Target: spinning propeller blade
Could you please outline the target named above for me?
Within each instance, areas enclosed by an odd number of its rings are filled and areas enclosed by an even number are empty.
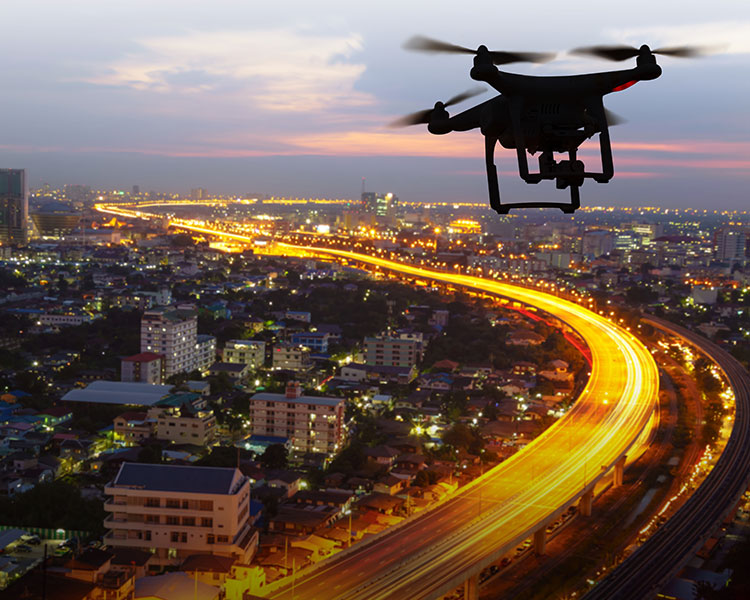
[[[638,56],[641,52],[641,50],[632,46],[623,45],[619,46],[592,46],[576,48],[570,51],[571,54],[587,55],[594,56],[608,60],[615,61],[621,61]],[[702,56],[710,54],[716,51],[716,48],[705,46],[690,46],[668,47],[651,50],[645,45],[645,51],[661,55],[686,58]]]
[[[445,102],[438,102],[434,108],[418,111],[404,116],[390,123],[389,127],[404,127],[419,124],[425,124],[430,122],[431,115],[436,108],[446,108],[483,93],[487,90],[480,87],[476,87],[456,95]]]
[[[610,109],[604,109],[608,126],[614,126],[628,122],[624,118],[609,110]]]
[[[476,50],[461,46],[422,36],[414,36],[405,42],[403,46],[406,49],[427,52],[440,53],[438,52],[472,54],[478,54],[479,50]],[[537,63],[546,62],[554,58],[555,53],[519,52],[494,51],[488,51],[494,64],[499,65],[517,62],[530,62]]]

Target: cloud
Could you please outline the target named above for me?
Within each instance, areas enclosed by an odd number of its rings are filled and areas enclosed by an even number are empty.
[[[674,25],[659,25],[643,27],[613,28],[606,31],[604,36],[619,42],[639,46],[645,42],[653,48],[661,46],[680,46],[688,44],[709,47],[726,54],[745,54],[750,53],[750,20],[727,20],[721,21]]]
[[[270,30],[218,31],[190,31],[183,34],[142,39],[138,42],[139,50],[113,62],[85,81],[96,85],[126,87],[141,91],[174,96],[202,94],[231,97],[255,108],[272,111],[314,112],[332,108],[365,106],[374,103],[371,95],[354,90],[354,85],[365,69],[365,65],[351,60],[353,55],[362,50],[362,39],[358,34],[318,35],[291,28],[278,28]]]

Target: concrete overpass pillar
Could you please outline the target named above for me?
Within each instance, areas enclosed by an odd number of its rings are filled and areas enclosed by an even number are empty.
[[[534,533],[534,551],[536,555],[541,556],[546,553],[546,528],[543,526]]]
[[[623,484],[624,470],[626,460],[626,456],[623,456],[616,462],[614,467],[613,482],[613,487],[618,487]]]
[[[591,516],[592,512],[593,496],[593,489],[584,493],[581,497],[579,504],[579,511],[582,516]]]
[[[464,600],[479,600],[479,574],[475,574],[470,577],[465,581],[464,586]]]

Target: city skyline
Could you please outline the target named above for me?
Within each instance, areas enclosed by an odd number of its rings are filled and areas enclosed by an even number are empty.
[[[722,44],[721,53],[698,60],[660,59],[665,75],[605,99],[606,105],[629,121],[612,132],[616,177],[610,184],[583,186],[582,205],[702,206],[709,198],[715,207],[742,208],[746,202],[750,132],[743,110],[748,85],[741,76],[750,50],[750,10],[741,2],[724,2],[710,14],[698,3],[652,6],[640,3],[608,8],[607,15],[584,1],[562,14],[550,2],[533,12],[484,4],[471,14],[436,14],[386,3],[376,16],[336,2],[312,8],[301,4],[284,13],[275,7],[245,7],[226,1],[214,9],[164,2],[155,7],[137,3],[124,7],[78,2],[72,12],[47,1],[9,7],[9,20],[33,24],[34,44],[27,44],[24,27],[9,31],[0,44],[12,58],[6,67],[6,92],[0,102],[5,119],[0,147],[0,160],[5,167],[27,168],[30,187],[79,183],[158,190],[204,187],[215,193],[262,193],[297,196],[358,197],[363,176],[370,191],[391,191],[408,201],[484,201],[487,197],[480,136],[475,132],[437,138],[418,127],[396,131],[385,126],[395,117],[430,105],[474,84],[468,76],[470,59],[445,55],[429,56],[405,52],[400,46],[411,34],[422,33],[471,47],[483,43],[497,49],[559,51],[594,43]],[[513,199],[559,201],[559,192],[549,185],[527,186],[517,176],[513,153],[498,153],[502,193]],[[510,71],[551,75],[609,70],[620,65],[562,55],[547,65],[511,65]]]

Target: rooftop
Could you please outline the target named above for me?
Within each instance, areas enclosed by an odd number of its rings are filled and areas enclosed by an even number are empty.
[[[151,352],[143,352],[138,354],[123,358],[122,361],[127,362],[150,362],[164,357],[163,355]]]
[[[335,407],[344,402],[343,398],[304,396],[288,398],[284,393],[259,392],[253,395],[249,400],[254,401],[289,402],[287,403],[306,404],[319,405]]]
[[[127,405],[150,406],[169,394],[173,386],[151,384],[139,382],[124,382],[99,380],[91,383],[84,389],[77,388],[70,391],[62,397],[62,401],[81,402],[88,402],[100,404],[118,404]]]
[[[139,489],[154,491],[211,494],[223,494],[227,495],[231,493],[235,479],[242,476],[241,472],[234,468],[206,467],[174,465],[130,463],[124,462],[112,485],[116,487]]]

